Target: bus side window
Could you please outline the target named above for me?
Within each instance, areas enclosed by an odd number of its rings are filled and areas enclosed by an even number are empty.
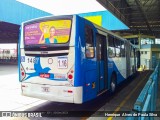
[[[115,57],[115,48],[114,41],[114,37],[110,35],[108,35],[108,56],[111,58]]]
[[[125,46],[124,41],[121,41],[121,57],[125,57]]]
[[[115,42],[116,52],[116,57],[120,57],[121,56],[120,52],[121,42],[119,39],[115,38]]]
[[[86,48],[85,52],[86,58],[93,58],[95,53],[94,46],[93,33],[93,31],[91,27],[87,25],[85,27],[85,34],[86,44]]]
[[[131,45],[130,50],[131,48],[130,53],[130,57],[133,58],[134,58],[134,49]]]

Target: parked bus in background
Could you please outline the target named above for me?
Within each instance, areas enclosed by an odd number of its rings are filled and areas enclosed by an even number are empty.
[[[19,44],[19,81],[21,82],[22,94],[23,95],[58,102],[64,102],[80,104],[93,99],[99,96],[99,95],[108,91],[115,92],[117,85],[129,77],[136,73],[136,60],[135,49],[133,45],[126,40],[103,28],[77,15],[66,15],[64,16],[53,16],[40,18],[32,20],[22,23],[21,30],[21,34]]]

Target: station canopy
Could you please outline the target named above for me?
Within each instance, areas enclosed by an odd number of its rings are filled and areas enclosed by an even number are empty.
[[[15,0],[1,0],[0,3],[0,9],[1,13],[0,18],[0,43],[16,43],[18,42],[19,34],[19,29],[22,22],[28,20],[38,17],[52,15],[51,13],[45,12],[36,8],[26,5]]]
[[[160,0],[97,0],[99,3],[111,12],[118,18],[126,24],[130,29],[131,30],[124,30],[120,32],[122,33],[127,33],[144,34],[151,35],[155,36],[160,37]]]
[[[154,35],[160,33],[160,27],[159,23],[160,23],[159,19],[160,15],[159,8],[160,4],[159,0],[141,0],[143,1],[135,0],[86,0],[83,2],[80,0],[39,0],[35,1],[31,0],[7,0],[3,1],[0,1],[0,9],[1,13],[0,20],[0,43],[13,43],[17,42],[19,36],[19,32],[20,24],[24,21],[39,17],[53,15],[59,15],[78,14],[83,17],[94,20],[95,22],[94,18],[99,19],[98,16],[102,16],[101,22],[102,26],[110,30],[126,32],[135,33],[142,33]],[[105,11],[103,12],[96,12],[98,11]],[[93,16],[91,19],[89,15]],[[117,23],[115,24],[111,23],[113,22]],[[129,26],[130,30],[127,30]],[[109,11],[105,10],[108,9]],[[119,20],[116,19],[119,18]],[[123,24],[125,23],[126,25]]]
[[[30,0],[5,0],[4,2],[0,1],[0,9],[1,13],[0,20],[0,35],[1,33],[0,39],[0,43],[17,43],[19,36],[19,29],[22,22],[35,18],[44,16],[55,15],[64,15],[77,14],[93,22],[97,23],[98,20],[99,25],[100,25],[105,28],[111,30],[123,29],[127,29],[129,28],[125,25],[95,0],[85,0],[85,3],[80,0],[46,0],[40,0],[36,1]]]

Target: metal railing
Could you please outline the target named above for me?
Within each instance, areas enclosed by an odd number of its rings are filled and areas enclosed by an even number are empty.
[[[158,115],[153,113],[155,112],[153,111],[156,111],[156,104],[158,88],[158,82],[160,69],[160,65],[158,62],[158,65],[156,67],[154,71],[149,78],[146,84],[142,90],[134,105],[134,107],[131,112],[131,114],[134,116],[127,117],[126,120],[154,120],[154,116]]]

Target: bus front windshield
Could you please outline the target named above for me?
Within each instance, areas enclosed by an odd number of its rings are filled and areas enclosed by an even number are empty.
[[[71,28],[71,20],[52,20],[54,21],[49,21],[33,23],[25,25],[24,28],[24,41],[25,45],[30,45],[47,44],[60,44],[67,43],[69,41]]]

